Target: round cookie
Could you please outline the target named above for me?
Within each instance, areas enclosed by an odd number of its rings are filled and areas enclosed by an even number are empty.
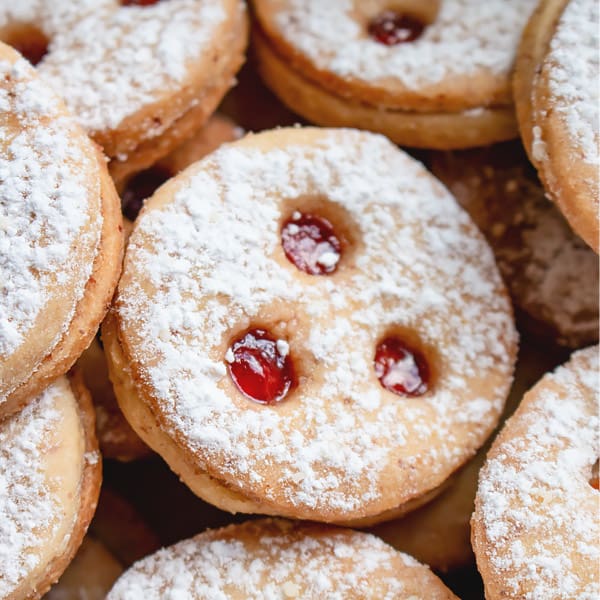
[[[2,82],[0,88],[0,231],[0,419],[11,414],[42,391],[52,380],[65,373],[91,341],[108,307],[120,272],[122,253],[122,223],[118,198],[100,152],[66,112],[62,102],[36,75],[35,70],[11,48],[0,43],[0,70]]]
[[[542,378],[524,397],[520,406],[493,444],[481,473],[472,522],[472,543],[485,586],[486,598],[597,598],[600,593],[600,543],[599,492],[592,479],[594,466],[600,455],[598,407],[599,387],[598,346],[575,352],[568,363]]]
[[[123,573],[123,568],[119,563],[101,543],[90,536],[86,536],[77,554],[56,585],[44,596],[44,600],[104,600],[108,592],[116,580]]]
[[[63,377],[56,381],[18,414],[10,417],[0,423],[0,565],[0,597],[15,600],[38,598],[58,579],[77,551],[96,507],[101,477],[101,458],[98,452],[94,429],[94,412],[88,393],[78,378],[69,380]]]
[[[446,0],[426,3],[404,0],[393,5],[379,0],[367,3],[339,0],[324,3],[317,0],[254,0],[257,24],[253,40],[259,71],[269,86],[290,108],[319,125],[359,127],[383,133],[398,144],[416,147],[446,149],[479,146],[513,138],[518,136],[509,77],[521,32],[536,0],[506,0],[487,2],[485,12],[477,0]]]
[[[599,265],[597,256],[573,231],[557,209],[547,198],[519,143],[510,142],[480,149],[457,152],[431,153],[429,159],[431,171],[446,184],[462,206],[467,210],[493,248],[500,271],[508,287],[517,311],[518,319],[525,329],[535,335],[569,347],[578,348],[597,342],[599,325],[598,316],[598,277]]]
[[[37,68],[43,79],[61,93],[72,112],[95,141],[100,144],[111,161],[110,170],[116,182],[151,165],[193,134],[212,113],[227,90],[233,85],[235,73],[243,62],[247,36],[247,16],[244,2],[237,0],[174,0],[154,1],[98,0],[82,3],[69,0],[25,0],[16,6],[7,0],[0,2],[0,40],[24,48],[36,41],[46,48],[46,53],[37,57]]]
[[[377,517],[390,518],[439,486],[480,447],[496,424],[509,389],[516,352],[516,336],[510,305],[490,250],[472,222],[435,178],[383,137],[355,130],[292,129],[264,132],[224,146],[162,186],[146,204],[132,232],[114,308],[102,329],[110,374],[120,406],[133,428],[201,498],[232,512],[253,512],[337,522]],[[303,257],[323,275],[310,275],[288,259],[282,243],[293,254],[312,240],[294,238],[310,220],[334,232]],[[252,376],[253,355],[266,375]],[[243,382],[248,378],[263,391],[256,395]]]
[[[120,578],[107,596],[107,600],[127,600],[144,596],[150,600],[162,598],[174,591],[191,600],[222,598],[273,598],[282,599],[323,597],[332,600],[376,600],[402,598],[456,599],[454,595],[428,568],[409,556],[399,553],[372,535],[320,525],[266,519],[209,531],[159,551],[137,563]]]
[[[600,60],[598,55],[600,10],[597,0],[542,0],[525,30],[516,62],[514,82],[514,92],[520,131],[528,153],[549,195],[556,203],[576,232],[597,252],[599,247],[599,216],[600,118],[598,81]]]

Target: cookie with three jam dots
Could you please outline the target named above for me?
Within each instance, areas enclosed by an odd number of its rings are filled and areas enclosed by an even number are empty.
[[[292,109],[310,121],[323,125],[357,127],[383,133],[398,144],[416,147],[446,149],[472,147],[514,138],[518,135],[509,77],[521,32],[537,0],[497,0],[487,3],[484,12],[478,0],[446,0],[427,2],[407,0],[391,3],[382,0],[360,3],[349,0],[254,0],[257,26],[252,35],[259,70],[267,85]]]
[[[29,53],[41,76],[62,94],[68,106],[83,126],[111,160],[110,171],[116,181],[151,165],[193,134],[214,111],[225,92],[233,85],[235,73],[243,62],[247,36],[247,16],[244,2],[237,0],[102,0],[79,2],[68,0],[25,0],[16,5],[9,0],[0,1],[0,39]]]
[[[598,341],[599,269],[598,256],[573,231],[557,208],[545,198],[545,193],[519,142],[509,142],[475,150],[430,153],[429,164],[432,171],[449,189],[483,232],[494,251],[499,269],[508,287],[517,311],[518,320],[528,332],[547,340],[573,348],[583,347]]]
[[[369,531],[400,551],[411,555],[437,572],[448,572],[467,567],[475,562],[470,540],[470,520],[473,512],[479,473],[491,444],[491,438],[477,453],[475,457],[452,477],[448,486],[435,499],[401,518],[376,525]],[[501,420],[501,424],[516,409],[524,394],[540,377],[557,364],[557,356],[524,340],[520,345],[514,380]]]
[[[106,549],[102,543],[90,536],[86,536],[77,554],[56,585],[44,596],[44,600],[104,600],[107,594],[124,569],[112,554]]]
[[[144,200],[152,195],[159,186],[185,168],[213,151],[224,143],[238,139],[243,135],[243,130],[227,117],[216,113],[207,122],[194,136],[179,146],[172,152],[149,168],[142,171],[120,184],[118,188],[121,195],[123,214],[129,221],[133,222],[142,208]],[[126,227],[130,231],[130,223]]]
[[[91,341],[109,305],[120,271],[122,259],[122,220],[117,195],[100,152],[66,111],[62,102],[37,75],[29,63],[9,47],[0,43],[0,280],[0,418],[10,415],[42,391],[52,380],[65,373]]]
[[[515,67],[514,92],[520,130],[528,153],[550,197],[557,205],[577,233],[597,252],[599,247],[599,226],[600,106],[598,83],[600,74],[598,48],[600,41],[598,26],[600,11],[598,0],[541,0],[524,33]]]
[[[511,382],[517,340],[510,304],[491,252],[477,228],[440,183],[420,165],[381,136],[359,131],[291,128],[251,135],[224,146],[169,181],[147,202],[132,231],[114,307],[101,329],[110,373],[120,407],[133,428],[158,453],[197,495],[230,512],[252,512],[336,522],[391,518],[429,496],[481,446],[497,422]]]
[[[600,453],[598,406],[599,389],[598,346],[576,352],[565,365],[546,375],[525,395],[521,404],[495,441],[480,476],[472,524],[472,540],[478,567],[485,584],[486,598],[567,598],[592,599],[600,596],[600,526],[597,464]]]
[[[63,572],[77,551],[96,507],[101,477],[101,461],[94,430],[94,413],[89,394],[77,377],[72,378],[60,377],[19,413],[1,421],[0,427],[0,597],[13,600],[40,598]]]
[[[108,595],[106,600],[126,600],[143,597],[152,600],[166,597],[172,592],[192,600],[223,598],[257,599],[327,598],[333,600],[376,600],[406,598],[424,598],[449,600],[457,598],[428,568],[409,556],[395,550],[373,535],[323,525],[264,519],[208,531],[161,550],[137,563],[122,575]]]

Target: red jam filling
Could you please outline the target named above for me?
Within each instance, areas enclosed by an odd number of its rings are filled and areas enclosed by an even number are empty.
[[[48,45],[47,41],[41,36],[29,36],[26,38],[20,39],[11,44],[28,62],[34,66],[40,63],[43,58],[47,53]]]
[[[341,254],[341,243],[336,235],[330,222],[324,218],[313,215],[296,212],[283,226],[281,234],[282,246],[286,256],[298,269],[312,275],[322,275],[331,273],[336,270]]]
[[[231,378],[240,391],[249,398],[264,404],[275,404],[283,400],[295,381],[293,366],[289,353],[289,347],[285,341],[273,339],[265,330],[255,329],[248,332],[232,343],[225,357]]]
[[[140,172],[129,181],[126,188],[121,196],[122,207],[122,211],[125,216],[133,222],[139,213],[146,199],[152,195],[156,189],[174,175],[167,169],[155,166]]]
[[[384,388],[396,394],[407,396],[420,396],[427,391],[429,383],[429,370],[427,362],[422,354],[409,347],[402,341],[395,337],[388,337],[377,346],[374,364],[376,374]]]
[[[372,19],[368,26],[368,32],[371,38],[382,44],[390,46],[414,41],[421,36],[426,25],[414,17],[391,10],[386,10],[381,13]]]
[[[592,475],[589,481],[590,485],[597,490],[600,490],[599,462],[598,459],[592,469]]]
[[[124,6],[147,6],[155,4],[161,0],[121,0],[121,5]]]

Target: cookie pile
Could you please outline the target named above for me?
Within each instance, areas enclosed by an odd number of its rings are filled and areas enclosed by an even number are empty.
[[[528,598],[596,598],[600,593],[599,437],[598,307],[599,0],[506,0],[485,4],[471,0],[372,2],[290,0],[133,0],[0,2],[0,598],[273,598],[457,598]]]

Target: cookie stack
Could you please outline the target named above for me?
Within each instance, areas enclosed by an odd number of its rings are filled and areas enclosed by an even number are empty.
[[[598,493],[598,348],[582,349],[554,374],[546,374],[575,350],[598,341],[598,86],[598,0],[511,0],[485,5],[469,0],[381,2],[254,0],[251,11],[239,0],[104,0],[88,3],[24,1],[16,8],[0,0],[0,36],[1,44],[0,271],[0,598],[40,598],[59,579],[79,548],[97,505],[103,461],[108,481],[97,527],[49,598],[353,598],[456,598],[433,573],[472,573],[460,594],[481,598],[471,565],[475,554],[487,598],[591,598],[600,593]],[[182,485],[169,480],[156,453],[194,494],[214,508],[199,525],[227,524],[201,534],[181,503]],[[153,523],[120,518],[110,499],[116,489]],[[251,59],[228,96],[244,58],[249,38]],[[143,494],[134,487],[142,472],[152,481]],[[236,513],[271,517],[242,523]],[[132,553],[123,549],[140,535],[143,539]],[[517,408],[495,442],[491,436]],[[154,554],[157,544],[178,542]]]

